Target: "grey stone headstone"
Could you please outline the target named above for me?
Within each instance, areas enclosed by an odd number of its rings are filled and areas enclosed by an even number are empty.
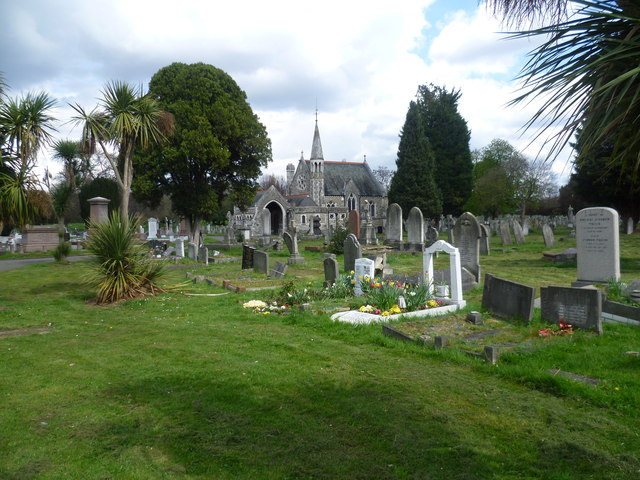
[[[469,212],[464,212],[457,220],[453,228],[454,246],[458,248],[460,256],[461,267],[466,269],[474,275],[476,282],[480,282],[480,262],[479,264],[480,249],[481,227],[474,215]]]
[[[325,285],[329,286],[334,284],[339,274],[338,263],[336,259],[331,257],[326,257],[323,262],[324,270],[324,275]]]
[[[514,220],[512,224],[515,240],[517,244],[522,244],[525,242],[524,233],[521,226],[519,222]]]
[[[181,237],[175,240],[176,255],[179,259],[184,257],[184,241]]]
[[[492,314],[509,319],[521,319],[530,322],[533,314],[534,301],[536,288],[496,277],[490,274],[485,274],[484,286],[482,300],[482,306]]]
[[[627,220],[626,225],[626,229],[625,233],[629,235],[634,233],[634,221],[633,217],[628,217]]]
[[[344,245],[344,269],[347,273],[355,269],[355,261],[362,256],[360,243],[354,234],[350,234],[345,238]]]
[[[355,272],[355,277],[354,294],[357,296],[361,296],[363,293],[361,284],[368,279],[373,279],[375,275],[375,265],[374,261],[367,258],[358,258],[355,262],[354,268]]]
[[[510,225],[506,222],[502,221],[501,223],[500,221],[500,232],[502,243],[503,246],[507,246],[512,244],[511,236],[509,226]]]
[[[197,260],[197,247],[195,243],[191,242],[189,242],[188,247],[188,258],[191,260]]]
[[[555,242],[553,230],[551,228],[548,224],[544,224],[542,227],[542,232],[545,245],[548,248],[552,248],[555,246]]]
[[[270,273],[270,277],[279,278],[283,278],[286,273],[288,266],[287,264],[279,262],[275,262],[275,264],[273,268]]]
[[[242,260],[242,269],[249,269],[253,268],[254,264],[254,256],[255,248],[247,245],[243,245]]]
[[[284,231],[283,236],[284,242],[290,254],[298,254],[297,249],[295,244],[294,246],[294,240],[293,236],[289,233]]]
[[[258,250],[254,250],[253,255],[253,268],[255,272],[263,273],[268,275],[269,269],[269,256],[267,252],[262,251]]]
[[[424,244],[424,222],[423,215],[421,211],[418,207],[412,207],[409,213],[406,224],[407,230],[408,243],[414,245],[420,245]]]
[[[488,226],[481,224],[481,236],[479,242],[479,249],[480,255],[490,255],[490,230]]]
[[[387,216],[385,232],[385,243],[390,244],[402,243],[402,208],[396,203],[392,203],[387,210]]]
[[[578,251],[577,266],[578,280],[585,282],[605,282],[612,278],[618,280],[620,276],[620,263],[619,232],[618,227],[619,223],[617,211],[606,207],[593,207],[580,210],[576,215],[576,247]]]
[[[432,245],[438,240],[438,236],[439,236],[438,230],[434,227],[430,225],[428,225],[425,230],[425,246],[428,247]]]
[[[157,238],[158,230],[158,221],[157,219],[152,217],[148,219],[148,239],[153,239]]]
[[[602,333],[602,297],[600,291],[594,288],[579,288],[550,286],[548,287],[541,287],[541,313],[542,319],[557,324],[561,318],[567,323],[579,328],[589,330],[593,330],[598,333]]]
[[[204,265],[208,265],[209,252],[207,247],[203,247],[199,249],[198,254],[199,260],[200,262],[206,264]]]

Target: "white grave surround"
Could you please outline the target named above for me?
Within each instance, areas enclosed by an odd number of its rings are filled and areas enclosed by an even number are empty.
[[[359,258],[355,260],[354,272],[354,278],[355,282],[354,287],[354,294],[357,296],[362,296],[363,292],[361,286],[366,277],[373,279],[375,275],[375,263],[373,260],[366,258]]]
[[[433,262],[434,254],[441,251],[449,254],[450,258],[451,282],[450,288],[451,292],[451,298],[443,302],[448,304],[442,306],[428,309],[386,316],[382,316],[363,312],[355,311],[340,312],[331,316],[331,320],[354,324],[366,324],[387,322],[400,319],[415,317],[435,316],[453,312],[466,307],[466,302],[462,297],[462,290],[460,257],[458,249],[454,247],[445,241],[439,240],[425,250],[423,257],[423,266],[428,279],[433,279]],[[433,282],[429,282],[429,290],[433,294],[434,287]]]

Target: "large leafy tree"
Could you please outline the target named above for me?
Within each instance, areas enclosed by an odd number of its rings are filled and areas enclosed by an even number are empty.
[[[129,198],[134,176],[133,153],[137,146],[145,147],[162,142],[166,135],[171,133],[173,128],[172,117],[161,109],[157,100],[148,94],[144,94],[142,90],[125,82],[115,81],[107,84],[102,92],[99,106],[89,112],[77,104],[70,106],[77,112],[73,119],[83,127],[82,134],[82,141],[85,151],[92,153],[99,146],[110,164],[120,191],[120,199],[121,219],[128,220]]]
[[[213,66],[202,63],[192,64],[174,63],[158,71],[151,80],[149,88],[161,107],[175,116],[175,132],[166,144],[160,145],[140,153],[136,160],[142,173],[136,179],[134,186],[137,196],[148,201],[158,200],[164,193],[171,197],[174,210],[190,222],[191,240],[199,244],[200,220],[215,217],[222,207],[224,201],[230,199],[238,206],[245,207],[252,203],[261,169],[271,160],[271,145],[266,129],[251,109],[245,93],[227,73]]]
[[[39,149],[51,140],[55,119],[49,114],[56,102],[45,92],[30,92],[19,98],[6,98],[0,94],[0,145],[1,149],[0,172],[0,214],[3,222],[19,226],[32,222],[38,214],[38,199],[39,182],[33,171]],[[0,90],[4,90],[4,82],[0,79]]]
[[[447,89],[432,84],[419,86],[416,102],[419,110],[424,132],[429,141],[433,155],[435,168],[434,177],[441,194],[443,212],[457,215],[463,212],[465,203],[471,194],[473,183],[473,164],[469,145],[470,139],[470,132],[464,119],[458,111],[458,101],[461,95],[459,90],[448,91]]]
[[[434,165],[434,159],[429,140],[425,134],[420,109],[417,103],[412,101],[409,107],[401,134],[396,163],[397,169],[391,181],[388,194],[389,202],[396,203],[402,208],[404,215],[407,215],[411,208],[415,206],[419,207],[425,217],[434,219],[442,213],[442,202],[439,190],[434,179],[435,170]]]
[[[507,18],[519,24],[536,17],[543,17],[544,26],[512,34],[513,38],[541,37],[544,43],[531,53],[529,61],[520,74],[520,79],[524,81],[524,91],[513,103],[526,102],[536,98],[545,98],[544,104],[528,123],[528,127],[540,127],[537,134],[544,136],[551,148],[550,156],[559,153],[581,128],[582,147],[575,162],[589,162],[595,156],[622,175],[628,171],[635,182],[640,168],[640,32],[640,4],[634,0],[572,0],[572,4],[578,7],[575,13],[565,18],[567,1],[559,0],[488,0],[488,4]],[[612,146],[608,157],[600,157],[598,153],[604,142]]]

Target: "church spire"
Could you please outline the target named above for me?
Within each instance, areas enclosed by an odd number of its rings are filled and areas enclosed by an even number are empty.
[[[317,116],[317,109],[316,111],[316,115],[315,128],[313,140],[311,153],[310,160],[324,160],[318,125]]]

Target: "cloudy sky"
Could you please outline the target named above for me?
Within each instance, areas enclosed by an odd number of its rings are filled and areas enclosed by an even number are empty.
[[[362,161],[364,154],[372,167],[386,166],[394,169],[399,137],[409,103],[414,98],[418,85],[431,83],[462,91],[459,108],[472,133],[471,148],[482,148],[494,138],[506,139],[529,156],[536,156],[541,144],[530,145],[532,134],[521,135],[521,128],[536,107],[505,107],[517,88],[513,80],[532,45],[524,41],[505,41],[499,32],[505,28],[474,0],[362,0],[309,2],[302,0],[240,0],[235,2],[210,0],[105,0],[88,2],[81,0],[25,0],[2,2],[3,27],[0,31],[0,68],[14,96],[33,90],[45,90],[57,99],[58,138],[78,139],[80,131],[67,123],[71,114],[68,103],[77,103],[89,109],[96,105],[101,89],[108,80],[122,80],[146,86],[154,72],[174,62],[212,64],[229,73],[246,93],[251,106],[266,126],[271,139],[274,159],[268,172],[284,175],[285,165],[310,154],[316,106],[325,160]],[[558,173],[569,174],[566,154],[553,167]],[[44,151],[38,165],[59,169]]]

